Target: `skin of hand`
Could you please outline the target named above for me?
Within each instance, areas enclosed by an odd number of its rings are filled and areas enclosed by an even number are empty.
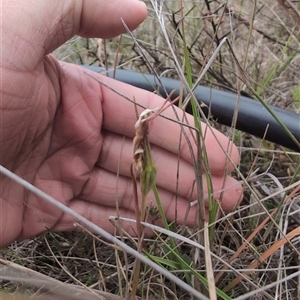
[[[73,36],[110,38],[125,32],[121,17],[132,31],[146,18],[147,12],[144,3],[136,0],[55,0],[51,1],[45,0],[2,0],[2,8],[4,12],[1,25],[2,39],[1,84],[0,163],[7,168],[109,232],[113,232],[114,228],[108,220],[109,215],[118,215],[135,219],[130,170],[132,159],[132,140],[134,136],[136,117],[133,104],[89,76],[83,68],[56,60],[50,53]],[[163,207],[169,220],[174,220],[177,211],[178,222],[183,222],[189,202],[196,199],[196,192],[193,188],[194,172],[189,150],[184,137],[179,150],[180,125],[161,117],[151,120],[149,136],[153,155],[157,168],[157,183]],[[49,229],[55,231],[74,230],[73,219],[56,208],[36,197],[4,176],[0,174],[0,246],[8,245],[12,242],[35,236]],[[233,210],[242,198],[242,186],[225,173],[226,157],[212,133],[208,130],[205,139],[216,200],[219,196],[226,177],[225,188],[221,204],[224,211]],[[97,74],[92,74],[102,82],[146,107],[153,108],[161,106],[165,100],[153,94],[127,85]],[[186,225],[195,225],[196,206],[189,211]],[[216,130],[215,135],[225,150],[229,144],[228,139]],[[230,155],[233,162],[237,164],[239,157],[237,148],[233,146]],[[180,171],[178,188],[176,182],[178,154],[180,152]],[[123,227],[132,234],[136,234],[132,224],[123,223]],[[174,113],[171,107],[162,114],[175,120]],[[228,175],[234,168],[229,163],[227,170]],[[155,201],[153,195],[149,193],[149,201]],[[193,118],[188,116],[189,123],[193,125]],[[115,209],[118,200],[118,213]]]

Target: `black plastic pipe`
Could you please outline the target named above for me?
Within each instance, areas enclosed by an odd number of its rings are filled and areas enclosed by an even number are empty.
[[[236,128],[242,131],[256,136],[262,138],[266,131],[265,139],[296,151],[300,153],[300,149],[297,145],[286,133],[272,116],[259,101],[240,95]],[[210,113],[217,122],[231,127],[233,115],[237,105],[238,95],[203,86],[199,86],[195,89],[194,94],[199,103],[205,103],[208,108],[203,108],[205,114],[208,114],[209,107]],[[165,91],[169,94],[173,89],[175,91],[172,96],[173,99],[179,95],[180,81],[163,77],[160,78],[161,85],[155,76],[150,74],[144,74],[132,71],[122,70],[118,70],[106,72],[103,68],[91,66],[83,66],[93,71],[100,73],[104,73],[108,76],[128,84],[150,91],[154,91],[158,90],[162,96],[166,97]],[[270,107],[277,116],[285,125],[300,143],[300,115],[296,113],[270,105]]]

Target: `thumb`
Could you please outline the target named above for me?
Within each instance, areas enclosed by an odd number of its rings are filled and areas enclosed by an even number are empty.
[[[80,35],[86,37],[93,37],[110,38],[125,32],[122,18],[131,31],[134,29],[146,18],[147,12],[145,4],[138,0],[51,0],[53,1],[45,0],[41,1],[31,0],[24,1],[12,0],[4,0],[3,11],[7,12],[2,26],[7,29],[7,32],[26,41],[28,53],[28,47],[34,47],[35,51],[40,50],[44,56],[51,52],[75,35]]]
[[[147,12],[146,6],[144,2],[137,0],[63,0],[49,1],[45,1],[52,11],[50,12],[44,9],[44,13],[53,21],[49,30],[55,38],[48,42],[48,53],[51,52],[73,36],[78,35],[85,37],[111,38],[120,34],[126,32],[122,19],[129,28],[131,30],[135,29],[146,18]]]
[[[147,12],[146,6],[144,2],[137,0],[101,0],[103,1],[95,0],[89,0],[87,1],[83,1],[83,5],[81,15],[81,24],[78,34],[85,37],[90,37],[95,36],[103,38],[110,38],[120,34],[126,32],[125,28],[121,19],[122,18],[131,31],[136,28],[146,18]]]

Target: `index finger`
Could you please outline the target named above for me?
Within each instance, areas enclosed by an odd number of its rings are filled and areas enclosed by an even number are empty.
[[[123,95],[130,99],[134,99],[139,104],[145,107],[153,109],[162,106],[165,100],[153,93],[137,88],[128,85],[100,75],[96,75],[99,80],[107,86],[100,85],[102,98],[103,114],[103,128],[110,131],[129,137],[134,137],[135,131],[135,124],[137,119],[133,103],[121,96]],[[175,122],[177,120],[172,107],[168,107],[162,114],[174,121],[158,116],[150,121],[149,132],[149,139],[151,143],[176,154],[179,153],[182,158],[192,163],[191,155],[187,140],[181,136],[182,126]],[[206,124],[202,123],[202,132],[205,132],[205,146],[206,146],[210,169],[215,175],[223,174],[227,164],[227,158],[223,149],[231,149],[229,154],[233,163],[237,164],[239,158],[239,154],[236,147],[225,135],[214,129],[207,128]],[[196,153],[196,145],[190,129],[184,128],[194,153]],[[194,121],[193,116],[186,114],[186,119],[189,124],[194,126]],[[178,115],[181,121],[184,113],[184,112],[176,107],[174,108]],[[228,164],[227,168],[230,173],[234,168],[232,164]],[[118,95],[114,90],[118,90]]]

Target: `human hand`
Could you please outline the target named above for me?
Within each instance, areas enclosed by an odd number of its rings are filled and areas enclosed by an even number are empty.
[[[96,37],[108,38],[125,32],[121,17],[132,31],[146,18],[146,8],[142,2],[134,0],[102,0],[28,1],[4,0],[2,6],[4,13],[2,23],[2,59],[0,163],[7,168],[104,229],[112,232],[113,228],[107,218],[111,215],[116,215],[116,200],[118,199],[119,215],[135,219],[130,172],[130,166],[132,159],[132,141],[136,119],[133,104],[86,74],[81,67],[57,61],[50,53],[59,46],[76,34],[86,37]],[[180,129],[180,125],[158,116],[151,122],[149,136],[157,169],[157,182],[163,207],[169,220],[175,219],[175,206],[179,222],[183,221],[190,199],[196,199],[196,192],[191,193],[194,178],[194,171],[186,141],[183,139],[180,151],[180,175],[176,199],[176,178]],[[13,241],[28,238],[41,233],[48,229],[55,231],[73,230],[74,219],[28,192],[20,186],[0,175],[1,180],[0,199],[0,246],[7,245]],[[207,131],[206,143],[216,200],[220,195],[220,191],[223,187],[226,157],[212,133]],[[164,100],[153,94],[124,84],[100,75],[93,75],[108,86],[147,107],[153,108],[161,106]],[[227,176],[222,201],[222,208],[227,211],[233,209],[241,198],[242,188],[233,178]],[[226,150],[229,140],[219,132],[214,131],[216,137]],[[192,208],[186,225],[194,225],[196,208]],[[238,150],[234,146],[230,156],[235,164],[238,160]],[[173,111],[170,107],[163,114],[174,119]],[[134,230],[130,224],[124,224],[124,228],[134,235]],[[154,198],[150,192],[149,201]],[[194,120],[188,116],[190,124]],[[229,173],[234,168],[230,164]]]

